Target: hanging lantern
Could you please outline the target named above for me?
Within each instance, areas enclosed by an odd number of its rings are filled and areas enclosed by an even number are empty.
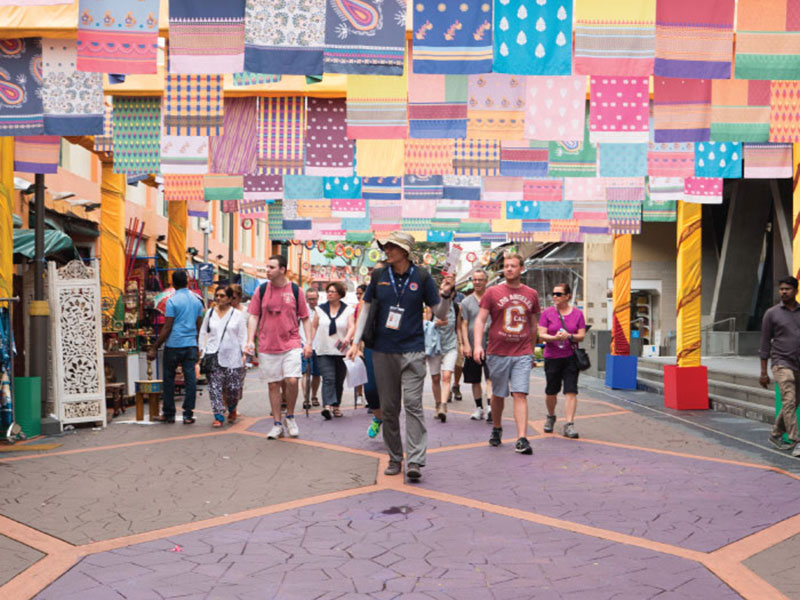
[[[339,243],[335,245],[334,250],[334,254],[339,257],[343,256],[344,252],[344,245],[340,243]]]
[[[351,246],[345,246],[343,252],[344,258],[348,260],[352,260],[354,256],[354,248]]]
[[[363,265],[359,268],[359,272],[361,276],[367,276],[369,273],[369,269],[367,266]]]
[[[254,219],[250,218],[243,218],[241,221],[241,228],[244,230],[250,230],[253,228],[254,224]]]
[[[375,249],[371,249],[369,252],[368,257],[371,262],[376,262],[380,260],[381,254],[379,250]]]
[[[471,251],[467,253],[466,258],[467,261],[473,264],[477,262],[478,258],[477,254],[473,251]]]
[[[362,254],[362,249],[359,247],[355,247],[354,249],[354,253],[355,257],[360,257]]]
[[[334,253],[335,251],[336,244],[332,241],[328,241],[325,246],[326,252]]]
[[[311,250],[313,249],[315,245],[313,241],[311,240],[307,240],[305,243],[305,247],[309,250]]]
[[[326,246],[325,242],[323,241],[318,241],[317,244],[317,248],[318,252],[323,253],[325,252]]]
[[[423,255],[423,263],[426,265],[431,265],[431,264],[434,259],[431,253],[427,252]]]

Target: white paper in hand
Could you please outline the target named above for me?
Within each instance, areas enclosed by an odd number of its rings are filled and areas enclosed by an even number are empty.
[[[346,359],[344,360],[347,370],[347,387],[352,388],[366,384],[368,379],[366,367],[361,357],[357,357],[352,361]]]

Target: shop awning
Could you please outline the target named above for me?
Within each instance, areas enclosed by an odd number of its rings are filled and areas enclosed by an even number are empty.
[[[61,231],[51,230],[44,230],[44,253],[46,257],[62,252],[70,253],[79,256],[70,237]],[[13,253],[29,259],[33,259],[35,255],[35,234],[34,230],[28,229],[15,229],[13,239],[14,245]]]

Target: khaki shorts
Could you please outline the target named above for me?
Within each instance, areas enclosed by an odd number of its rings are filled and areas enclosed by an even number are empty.
[[[262,380],[267,383],[278,382],[288,378],[300,378],[302,375],[302,349],[296,348],[280,354],[269,354],[259,353],[259,370]]]

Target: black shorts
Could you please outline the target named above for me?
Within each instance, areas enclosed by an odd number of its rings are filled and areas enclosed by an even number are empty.
[[[489,372],[487,362],[484,358],[483,364],[479,364],[470,357],[464,357],[463,374],[463,381],[468,384],[481,383],[482,374],[488,382],[489,379]]]
[[[560,358],[545,358],[545,363],[544,367],[546,379],[546,384],[545,395],[557,395],[561,390],[563,381],[563,392],[566,394],[578,394],[578,381],[579,371],[577,367],[577,362],[574,356]]]

